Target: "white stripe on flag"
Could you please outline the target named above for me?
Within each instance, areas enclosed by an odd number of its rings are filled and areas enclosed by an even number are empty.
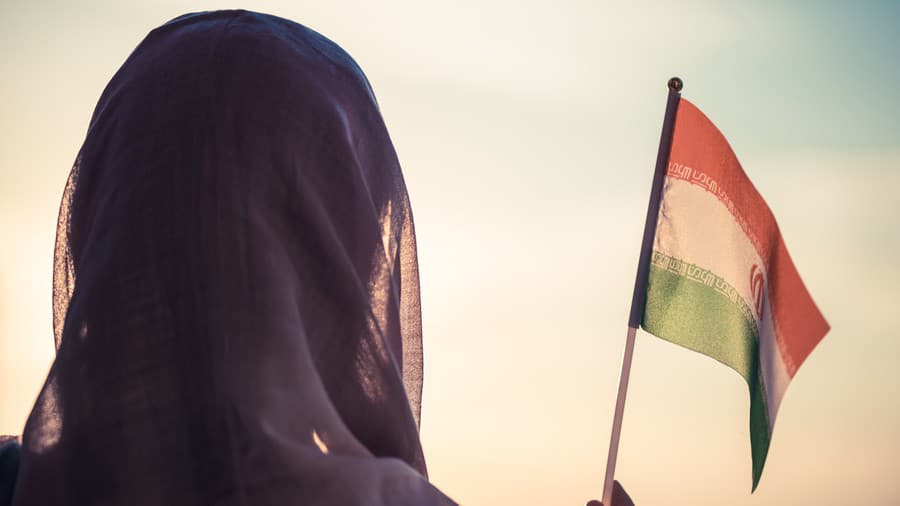
[[[666,177],[654,245],[655,250],[709,270],[723,278],[734,287],[750,308],[755,317],[759,335],[759,358],[767,405],[769,430],[771,435],[778,408],[791,379],[777,344],[771,308],[767,296],[763,297],[762,319],[758,313],[751,288],[751,271],[755,265],[757,270],[762,270],[764,279],[768,282],[765,266],[752,244],[726,207],[714,195],[699,187],[682,180]]]

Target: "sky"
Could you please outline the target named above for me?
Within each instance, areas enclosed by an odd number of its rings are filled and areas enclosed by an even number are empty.
[[[421,436],[432,482],[462,504],[575,505],[600,496],[632,286],[669,78],[676,74],[685,81],[683,96],[701,108],[729,140],[747,172],[775,214],[797,268],[832,329],[795,376],[781,407],[760,488],[752,495],[747,390],[742,377],[713,360],[638,332],[616,476],[639,505],[895,505],[900,503],[900,378],[894,362],[900,354],[900,247],[895,200],[900,179],[900,2],[733,2],[729,1],[585,2],[260,1],[239,5],[218,1],[64,2],[0,0],[0,347],[0,433],[19,434],[54,356],[51,322],[51,268],[56,215],[64,184],[103,86],[149,30],[185,12],[240,7],[287,17],[321,32],[351,53],[370,78],[403,167],[416,219],[421,273],[425,366]]]

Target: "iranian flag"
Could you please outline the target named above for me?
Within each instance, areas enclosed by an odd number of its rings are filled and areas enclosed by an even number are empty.
[[[709,356],[737,371],[748,383],[750,395],[750,431],[754,490],[757,486],[769,448],[778,409],[791,379],[829,328],[804,285],[788,253],[773,214],[745,174],[724,136],[702,112],[687,100],[681,99],[677,106],[671,149],[663,186],[650,263],[642,327],[651,334]]]

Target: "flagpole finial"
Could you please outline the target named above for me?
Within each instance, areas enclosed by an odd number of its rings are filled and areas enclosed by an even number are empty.
[[[678,77],[672,77],[668,82],[668,87],[670,91],[675,92],[680,92],[683,88],[683,81]]]

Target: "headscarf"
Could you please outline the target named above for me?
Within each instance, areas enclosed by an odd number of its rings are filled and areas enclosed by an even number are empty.
[[[152,31],[127,59],[103,92],[66,186],[60,209],[54,265],[54,317],[57,355],[25,429],[14,506],[110,504],[120,505],[451,504],[428,480],[418,430],[422,374],[421,323],[415,237],[407,191],[396,156],[368,80],[349,55],[322,35],[288,20],[241,10],[183,15]]]

